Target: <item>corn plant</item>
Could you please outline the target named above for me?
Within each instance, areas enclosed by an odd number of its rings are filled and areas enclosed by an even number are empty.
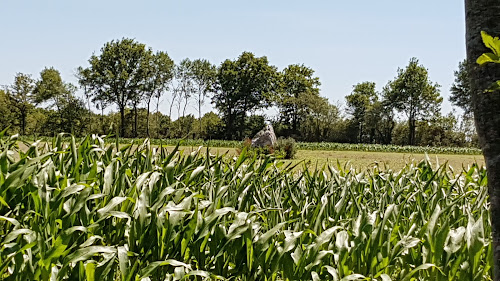
[[[127,145],[97,136],[88,136],[78,142],[71,136],[60,135],[50,141],[30,143],[27,150],[19,150],[17,137],[0,137],[0,280],[7,280],[384,280],[491,280],[492,253],[485,170],[475,165],[456,172],[445,166],[432,166],[429,161],[410,164],[400,171],[379,167],[361,172],[341,165],[299,169],[272,158],[248,158],[245,150],[237,157],[214,155],[202,147],[190,153],[153,146],[148,139],[138,146]]]

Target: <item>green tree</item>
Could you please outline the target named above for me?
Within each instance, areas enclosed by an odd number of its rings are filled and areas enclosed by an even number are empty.
[[[450,95],[449,100],[453,105],[457,106],[463,110],[466,115],[470,114],[472,109],[471,98],[471,90],[468,72],[468,64],[467,60],[465,60],[461,62],[460,61],[458,70],[454,72],[455,80],[450,89]]]
[[[125,110],[128,105],[133,104],[137,104],[138,97],[142,92],[148,80],[148,60],[152,51],[143,44],[131,39],[124,38],[120,40],[114,40],[105,44],[101,49],[99,55],[92,55],[88,62],[91,65],[87,68],[78,68],[78,76],[80,84],[85,87],[94,101],[97,102],[115,104],[118,108],[120,112],[120,135],[124,137],[125,131]]]
[[[14,109],[17,116],[18,120],[20,120],[21,134],[24,135],[26,127],[26,119],[29,113],[34,107],[35,98],[33,93],[35,86],[35,80],[31,78],[31,75],[21,73],[17,73],[14,79],[14,83],[11,85],[6,87],[7,96],[9,97],[10,104]]]
[[[422,121],[417,131],[417,144],[421,146],[451,146],[456,147],[461,146],[465,146],[465,134],[459,130],[457,117],[451,112],[444,116],[439,115],[427,121]]]
[[[500,90],[496,90],[492,93],[485,92],[500,79],[500,66],[496,64],[486,64],[481,66],[471,63],[468,70],[470,81],[472,106],[480,145],[482,149],[488,173],[488,180],[492,233],[493,266],[494,270],[493,280],[500,281],[500,160]],[[467,58],[468,62],[475,62],[483,53],[491,52],[482,41],[481,35],[482,31],[495,35],[500,35],[500,2],[495,0],[465,0],[466,30],[466,42]],[[497,45],[493,41],[485,42],[489,46]],[[500,53],[496,52],[497,58]]]
[[[281,88],[275,102],[280,111],[280,119],[281,123],[291,129],[291,134],[299,134],[300,126],[307,117],[307,115],[310,110],[308,100],[312,97],[319,97],[319,87],[321,84],[318,77],[314,77],[314,70],[303,65],[293,64],[295,65],[290,65],[282,71],[281,77]]]
[[[374,103],[378,101],[378,97],[377,93],[375,89],[375,83],[371,82],[363,82],[357,84],[353,86],[353,90],[351,94],[345,97],[346,98],[347,108],[348,113],[352,115],[355,121],[358,126],[358,142],[363,142],[364,130],[366,126],[367,120],[367,114],[370,110]],[[376,120],[376,118],[372,118],[371,120]],[[375,111],[370,112],[373,114]]]
[[[150,137],[150,106],[153,98],[156,98],[158,100],[157,105],[157,113],[158,111],[159,99],[164,92],[168,90],[168,87],[174,75],[174,61],[170,58],[166,52],[159,51],[153,56],[149,60],[147,80],[145,85],[143,98],[147,106],[147,110],[146,123],[147,121],[146,130],[147,136]]]
[[[301,133],[306,141],[323,141],[327,136],[330,129],[329,125],[333,123],[338,117],[338,111],[337,107],[329,103],[327,98],[317,95],[311,94],[303,99],[307,104],[308,111],[307,112],[306,118],[301,129]]]
[[[212,112],[207,112],[209,113],[205,113],[201,119],[202,121],[202,126],[199,128],[197,128],[198,133],[202,138],[207,139],[217,139],[219,138],[223,128],[223,124],[221,119],[216,113]]]
[[[76,97],[76,87],[70,83],[65,83],[62,79],[59,71],[52,67],[50,68],[44,68],[40,74],[40,80],[37,81],[34,91],[34,97],[37,104],[48,102],[49,104],[48,109],[55,107],[58,115],[56,119],[58,119],[57,126],[54,127],[55,131],[62,132],[68,132],[75,133],[74,130],[76,124],[81,129],[83,122],[81,122],[87,113],[83,101]]]
[[[72,87],[65,84],[62,79],[59,71],[52,67],[48,68],[44,68],[40,73],[40,80],[37,81],[35,86],[34,93],[35,101],[39,104],[45,102],[50,102],[49,107],[56,107],[59,111],[60,105],[60,98],[68,93],[68,87]]]
[[[246,117],[248,113],[252,113],[259,109],[266,108],[270,106],[273,96],[276,95],[278,88],[278,73],[276,67],[269,64],[267,57],[257,57],[253,54],[249,52],[244,52],[235,60],[227,60],[222,63],[218,70],[215,91],[212,100],[224,120],[226,137],[230,139],[242,139],[244,130]]]
[[[396,123],[394,120],[394,113],[391,107],[387,105],[386,101],[380,101],[376,100],[367,109],[365,116],[365,121],[366,131],[370,132],[369,135],[369,142],[372,143],[390,144],[392,140],[392,133]]]
[[[0,89],[0,130],[3,130],[9,126],[11,126],[10,131],[14,130],[13,129],[14,122],[14,118],[9,98],[6,92],[5,91]]]
[[[420,120],[425,120],[437,114],[440,110],[440,105],[442,101],[439,90],[440,85],[431,82],[429,78],[427,69],[419,63],[418,59],[412,58],[405,69],[398,69],[398,75],[393,81],[389,81],[387,87],[387,91],[384,91],[385,99],[388,103],[392,107],[398,111],[404,113],[408,119],[409,134],[408,135],[408,144],[414,146],[415,142],[416,121]]]
[[[217,68],[207,60],[203,59],[197,59],[192,62],[192,67],[191,74],[194,88],[196,93],[195,97],[198,108],[199,123],[200,131],[201,133],[203,126],[201,112],[201,108],[205,101],[205,99],[212,90],[216,78],[217,72]]]
[[[176,89],[177,97],[178,118],[181,117],[181,107],[183,107],[182,113],[182,117],[184,117],[186,112],[187,107],[192,96],[195,91],[193,80],[193,63],[190,59],[186,58],[181,61],[175,68]]]

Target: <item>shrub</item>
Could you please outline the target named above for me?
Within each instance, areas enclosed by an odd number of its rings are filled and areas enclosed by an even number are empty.
[[[259,156],[272,155],[276,157],[277,158],[284,158],[284,154],[279,153],[278,154],[279,150],[274,148],[274,147],[269,146],[261,147],[253,147],[252,144],[252,140],[249,138],[245,138],[242,142],[240,147],[236,149],[237,153],[239,154],[246,148],[247,151],[247,155],[252,159],[255,155]]]
[[[297,147],[296,142],[293,138],[289,137],[290,138],[279,138],[277,144],[276,151],[283,155],[282,156],[282,158],[287,159],[294,159],[297,151]],[[281,157],[277,157],[277,158],[281,158]]]

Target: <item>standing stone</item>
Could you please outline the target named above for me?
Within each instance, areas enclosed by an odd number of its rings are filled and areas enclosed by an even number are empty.
[[[252,147],[264,147],[268,146],[273,147],[277,144],[277,139],[273,129],[272,125],[269,124],[260,131],[253,137],[252,142]]]

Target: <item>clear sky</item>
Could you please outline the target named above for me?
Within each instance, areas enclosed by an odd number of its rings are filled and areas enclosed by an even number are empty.
[[[177,62],[184,58],[205,58],[218,65],[226,58],[235,59],[244,51],[250,51],[259,56],[267,56],[271,64],[276,65],[280,70],[290,64],[300,63],[313,68],[322,83],[321,93],[333,103],[344,102],[344,96],[349,94],[354,84],[364,81],[375,81],[379,90],[391,79],[395,77],[398,67],[405,67],[411,57],[417,57],[429,71],[431,80],[442,85],[441,91],[444,98],[443,112],[450,112],[451,106],[447,100],[450,86],[454,79],[453,73],[458,67],[458,63],[465,58],[465,30],[463,1],[449,0],[352,0],[348,1],[328,0],[297,1],[293,0],[211,0],[164,0],[148,1],[85,0],[80,1],[58,0],[0,0],[0,85],[11,84],[16,72],[30,73],[38,79],[41,70],[46,66],[53,66],[60,71],[64,80],[76,83],[74,73],[77,66],[87,66],[87,61],[93,52],[98,52],[105,42],[126,37],[133,38],[156,50],[166,51]],[[165,112],[168,105],[166,100],[160,107]]]

